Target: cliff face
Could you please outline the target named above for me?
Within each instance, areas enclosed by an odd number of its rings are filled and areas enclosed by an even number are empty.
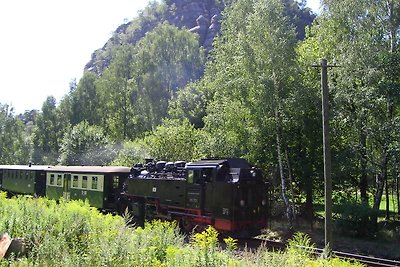
[[[146,9],[139,13],[137,18],[125,24],[119,26],[115,31],[113,37],[110,38],[102,48],[97,50],[92,54],[91,59],[85,66],[85,70],[101,74],[110,63],[111,58],[109,53],[114,45],[127,44],[134,44],[140,40],[145,34],[153,29],[161,23],[167,22],[179,28],[185,28],[190,31],[199,35],[199,46],[203,46],[207,53],[212,47],[212,42],[215,36],[219,34],[221,13],[224,5],[214,0],[165,0],[160,3],[150,3]]]

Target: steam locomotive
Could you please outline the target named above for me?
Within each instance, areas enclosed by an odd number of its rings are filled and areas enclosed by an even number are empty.
[[[116,211],[123,213],[128,211],[135,223],[142,226],[145,220],[157,219],[178,221],[184,230],[190,231],[195,227],[211,225],[220,231],[228,232],[249,231],[257,231],[267,226],[268,196],[268,189],[260,170],[252,166],[243,159],[208,159],[186,163],[181,161],[175,162],[156,161],[149,160],[144,164],[137,164],[133,167],[93,166],[66,166],[0,165],[0,190],[6,191],[10,194],[27,194],[39,196],[45,196],[51,199],[80,199],[89,201],[90,205],[103,210]]]

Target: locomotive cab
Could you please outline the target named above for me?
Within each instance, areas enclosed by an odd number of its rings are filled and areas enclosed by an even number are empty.
[[[186,164],[187,176],[187,207],[199,208],[203,216],[212,216],[212,224],[219,230],[226,231],[230,231],[252,230],[249,228],[260,229],[266,226],[267,202],[267,186],[263,179],[259,170],[251,166],[244,159],[226,159],[222,160],[203,160],[196,162]],[[194,203],[199,203],[196,207],[190,206]]]

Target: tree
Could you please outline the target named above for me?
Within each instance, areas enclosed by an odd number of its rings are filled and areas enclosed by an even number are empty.
[[[71,132],[65,134],[61,144],[61,164],[68,165],[107,165],[115,158],[115,153],[110,145],[109,141],[105,135],[101,127],[97,126],[91,126],[88,122],[84,121],[73,127]]]
[[[109,136],[118,141],[127,139],[135,136],[135,128],[138,124],[137,111],[137,91],[131,80],[132,78],[134,54],[133,47],[131,46],[123,46],[116,51],[111,64],[103,74],[96,84],[97,84],[100,101],[97,105],[101,106],[100,112],[102,120],[101,125],[109,135]]]
[[[14,114],[13,108],[6,104],[4,105],[0,103],[0,160],[1,164],[28,164],[30,157],[30,145],[29,140],[24,133],[24,125],[22,121],[17,117]]]
[[[305,30],[307,26],[311,26],[312,23],[316,16],[311,12],[310,8],[306,7],[306,0],[297,1],[293,0],[282,0],[285,8],[285,15],[290,22],[296,29],[296,36],[298,40],[304,40],[305,36]]]
[[[373,208],[378,211],[385,187],[387,188],[394,169],[390,169],[390,163],[395,160],[394,153],[397,149],[398,113],[399,94],[398,69],[397,59],[399,38],[399,12],[400,7],[398,1],[348,1],[328,0],[323,2],[324,11],[313,28],[312,32],[314,41],[319,42],[320,54],[331,60],[335,59],[342,65],[331,78],[332,82],[333,104],[334,113],[333,122],[333,138],[332,143],[336,143],[337,166],[343,166],[347,168],[337,168],[335,176],[338,183],[338,178],[347,176],[346,181],[354,184],[353,177],[357,178],[362,201],[368,205],[369,184],[376,181],[375,188],[372,192],[374,196]],[[345,155],[353,155],[349,161]],[[376,224],[377,218],[373,218]]]
[[[207,115],[204,120],[206,129],[210,129],[210,136],[214,136],[218,128],[220,133],[227,133],[226,139],[216,139],[225,143],[223,151],[229,152],[230,143],[237,144],[243,142],[236,151],[230,151],[229,155],[244,156],[272,169],[276,167],[276,171],[281,181],[281,195],[286,205],[288,218],[291,224],[293,217],[293,206],[288,196],[291,184],[288,179],[290,167],[288,154],[289,142],[287,137],[293,129],[289,129],[288,112],[289,99],[295,88],[296,63],[295,49],[296,43],[295,32],[288,21],[284,14],[284,7],[281,1],[239,0],[228,9],[222,27],[222,35],[215,44],[212,61],[206,70],[205,81],[206,86],[212,89],[214,93],[212,103],[208,106]],[[233,127],[231,121],[236,121],[237,126]],[[220,116],[222,123],[217,123]]]
[[[166,24],[162,24],[149,33],[138,43],[133,76],[138,93],[140,114],[146,115],[142,119],[145,123],[144,127],[148,130],[152,129],[161,123],[162,119],[167,116],[168,102],[175,94],[178,88],[183,88],[188,82],[199,78],[202,72],[204,59],[200,49],[195,35],[185,30],[180,30],[173,26]]]
[[[71,83],[70,90],[69,99],[71,106],[72,111],[71,124],[75,125],[82,121],[86,120],[91,124],[100,124],[99,113],[99,99],[96,87],[97,75],[91,72],[85,72],[83,76],[80,80],[78,85],[74,87]]]
[[[187,119],[197,128],[201,128],[204,126],[203,119],[204,115],[205,117],[207,101],[206,97],[200,89],[202,85],[199,83],[190,83],[184,88],[178,91],[177,92],[176,97],[172,98],[169,104],[168,113],[171,118],[180,119]]]
[[[204,157],[243,157],[252,159],[252,152],[259,144],[253,141],[259,139],[259,129],[255,122],[254,114],[252,114],[250,109],[242,103],[242,101],[238,99],[231,99],[224,97],[210,103],[207,107],[207,115],[204,119],[205,126],[203,129],[202,141],[198,143],[200,154]]]
[[[56,99],[50,95],[43,104],[41,112],[38,116],[36,122],[36,127],[33,134],[33,144],[34,148],[33,157],[33,162],[36,164],[56,164],[58,161],[58,155],[60,136],[64,133],[60,130],[64,128],[57,115],[56,104]]]
[[[200,139],[199,136],[199,131],[194,128],[187,120],[179,121],[181,120],[171,120],[167,119],[163,121],[162,125],[158,126],[152,133],[146,136],[144,140],[145,148],[153,158],[161,160],[175,161],[180,160],[190,161],[198,158],[197,146]]]

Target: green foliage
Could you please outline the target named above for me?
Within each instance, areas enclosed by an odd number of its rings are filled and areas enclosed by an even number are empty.
[[[90,126],[86,120],[72,127],[72,132],[66,133],[62,141],[61,150],[61,163],[65,165],[107,165],[115,158],[115,153],[103,131],[99,126]]]
[[[83,76],[80,80],[78,86],[71,91],[69,96],[71,99],[71,108],[72,116],[70,119],[72,125],[75,125],[83,121],[86,121],[90,124],[99,124],[100,122],[99,116],[100,114],[99,98],[96,86],[96,82],[97,78],[96,74],[89,72],[85,72]]]
[[[165,261],[167,250],[169,248],[173,245],[176,246],[183,246],[183,237],[179,233],[179,229],[175,222],[160,221],[146,222],[144,228],[139,227],[135,229],[135,239],[137,240],[139,247],[144,248],[141,257],[138,257],[139,263],[143,263],[142,260],[147,261],[143,258],[145,255],[149,262],[157,262],[161,263]]]
[[[255,119],[249,108],[240,100],[231,100],[226,98],[222,98],[217,101],[210,103],[207,108],[207,115],[204,119],[205,125],[203,133],[204,142],[199,143],[199,148],[202,154],[208,157],[238,157],[243,156],[248,157],[252,153],[254,148],[259,144],[254,141],[260,139],[259,130],[254,120]]]
[[[155,130],[145,137],[143,141],[145,145],[146,149],[153,158],[173,161],[182,160],[190,161],[199,157],[197,150],[200,134],[198,130],[186,120],[174,120],[164,120],[162,125],[158,126]]]
[[[315,48],[319,55],[328,59],[332,63],[335,58],[340,67],[330,71],[331,104],[332,112],[331,122],[332,136],[331,140],[334,162],[333,178],[337,183],[339,188],[359,185],[363,202],[368,203],[368,191],[373,191],[374,201],[373,208],[378,211],[383,192],[385,180],[395,180],[398,175],[396,168],[389,168],[397,159],[398,144],[397,140],[399,111],[398,107],[399,99],[399,85],[396,74],[398,70],[397,64],[399,35],[394,33],[400,29],[398,15],[399,5],[398,1],[366,1],[330,0],[324,2],[324,12],[318,17],[317,22],[311,30],[307,48]],[[371,190],[367,187],[373,181],[368,177],[376,177],[375,189]]]
[[[222,263],[219,260],[217,256],[218,236],[219,234],[217,230],[211,226],[208,226],[204,231],[199,233],[195,233],[192,237],[192,243],[194,247],[199,249],[200,251],[197,257],[197,262],[199,262],[201,266],[217,266]]]
[[[142,137],[143,133],[153,129],[160,124],[167,115],[169,101],[176,93],[179,88],[183,87],[190,81],[197,79],[202,71],[204,60],[195,36],[186,30],[180,30],[168,24],[162,24],[150,31],[136,45],[121,45],[113,50],[111,64],[95,82],[93,91],[93,82],[88,79],[92,76],[84,77],[79,84],[75,94],[78,100],[83,103],[86,95],[91,96],[90,101],[98,97],[100,107],[98,116],[103,119],[96,124],[101,126],[114,141],[118,142],[129,139]],[[89,108],[88,103],[85,107]]]
[[[64,132],[63,130],[65,125],[62,124],[63,120],[60,120],[60,115],[57,111],[56,104],[56,99],[50,95],[43,104],[42,107],[42,112],[38,116],[36,122],[36,126],[33,135],[33,140],[34,150],[33,154],[32,159],[35,164],[56,164],[59,154],[60,142],[63,136]]]
[[[166,24],[162,24],[147,34],[137,45],[137,56],[135,61],[134,78],[135,85],[138,90],[138,98],[139,100],[137,108],[144,117],[142,117],[144,124],[146,130],[154,129],[154,127],[160,124],[163,118],[167,117],[168,102],[179,88],[183,88],[187,83],[198,78],[202,72],[204,60],[201,50],[199,49],[197,40],[195,36],[186,30],[180,30],[173,26]]]
[[[223,251],[218,246],[218,232],[210,226],[202,232],[194,234],[190,244],[184,242],[184,238],[175,222],[154,221],[145,223],[145,228],[131,228],[126,226],[123,218],[109,214],[105,215],[82,201],[60,202],[40,198],[22,197],[7,199],[5,194],[0,192],[0,231],[6,231],[13,237],[24,237],[29,248],[29,252],[26,258],[0,262],[0,266],[147,266],[269,266],[343,266],[358,266],[335,259],[329,260],[305,258],[294,250],[289,253],[279,253],[269,252],[261,248],[257,253],[242,252],[240,259],[231,251]],[[294,238],[293,245],[306,245],[307,237]],[[231,244],[230,248],[235,249],[236,240],[227,238],[227,244]]]
[[[205,94],[200,91],[201,85],[198,83],[190,83],[184,88],[178,91],[176,97],[171,99],[168,112],[171,118],[180,120],[187,119],[197,128],[201,128],[204,126],[203,119],[205,115],[206,111],[206,105],[207,100]]]
[[[137,134],[137,130],[134,128],[138,126],[137,117],[137,110],[134,109],[137,107],[137,89],[132,81],[133,61],[135,56],[134,53],[134,47],[128,45],[122,46],[114,51],[113,60],[111,64],[103,74],[96,82],[97,93],[100,101],[101,111],[100,109],[101,125],[103,128],[113,140],[120,141],[133,137]]]
[[[118,152],[116,157],[111,164],[111,165],[118,166],[131,166],[135,163],[142,162],[146,161],[144,160],[151,157],[150,156],[148,151],[145,147],[145,145],[143,141],[139,140],[134,140],[136,141],[128,141],[123,144],[123,146]]]
[[[372,219],[378,215],[376,211],[367,204],[362,203],[358,203],[354,201],[343,201],[339,204],[334,206],[333,210],[336,214],[336,222],[338,227],[344,234],[349,235],[365,237],[366,236],[372,236],[377,230],[374,224]]]
[[[303,260],[308,258],[312,256],[314,246],[315,245],[311,243],[311,238],[305,234],[300,232],[296,232],[293,236],[293,238],[288,241],[288,252],[298,256],[298,259],[294,259],[293,265],[297,260]]]
[[[231,252],[234,252],[238,247],[237,242],[238,240],[231,237],[226,237],[228,238],[224,238],[224,241],[227,247],[227,250]]]
[[[31,146],[32,146],[30,139],[24,132],[24,126],[22,121],[17,117],[14,114],[13,108],[7,105],[2,105],[0,102],[0,163],[5,164],[14,164],[12,163],[27,164],[30,159]]]
[[[307,26],[311,26],[312,23],[315,18],[315,16],[308,7],[305,7],[306,3],[306,1],[304,0],[300,1],[290,0],[284,0],[283,2],[285,6],[285,14],[290,22],[295,28],[296,29],[297,39],[302,40],[305,38],[305,29]]]
[[[55,201],[43,199],[14,198],[10,200],[1,195],[0,199],[1,203],[0,211],[2,215],[0,219],[0,229],[7,231],[12,236],[20,236],[26,238],[31,249],[30,253],[23,266],[33,265],[48,266],[129,266],[153,266],[157,260],[164,260],[165,250],[168,246],[183,244],[183,239],[178,233],[178,228],[172,223],[167,222],[163,223],[159,222],[146,224],[146,229],[132,229],[125,227],[122,217],[102,214],[98,211],[89,207],[87,203],[77,202],[61,202],[57,205]],[[16,267],[20,263],[15,262]]]

